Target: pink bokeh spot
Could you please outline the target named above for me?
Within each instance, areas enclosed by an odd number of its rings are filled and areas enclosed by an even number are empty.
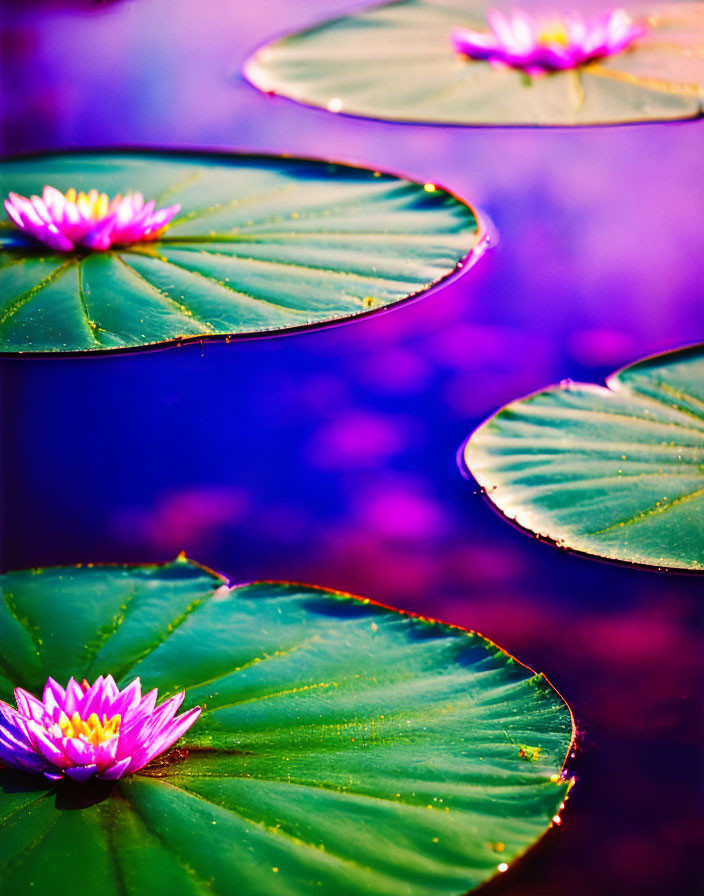
[[[114,245],[122,245],[158,239],[181,208],[179,204],[158,210],[154,200],[145,202],[142,193],[128,192],[123,196],[119,194],[112,199],[94,189],[85,193],[69,189],[65,194],[48,185],[43,188],[42,197],[34,195],[27,198],[11,191],[3,204],[10,218],[20,231],[60,252],[70,252],[79,247],[95,251],[105,251]]]
[[[136,678],[120,691],[111,675],[98,677],[92,685],[85,680],[79,685],[72,677],[65,689],[49,677],[40,700],[21,688],[15,688],[16,709],[0,700],[0,763],[26,772],[42,774],[50,780],[59,780],[65,776],[81,782],[94,777],[115,780],[140,769],[171,746],[194,724],[202,710],[198,706],[176,717],[184,698],[184,692],[180,692],[157,707],[157,689],[142,696],[140,679]]]
[[[218,537],[223,529],[243,524],[251,511],[249,495],[242,489],[220,487],[197,486],[167,492],[151,507],[127,509],[117,513],[112,521],[111,528],[116,537],[129,543],[145,542],[160,551],[170,553],[181,551],[186,544],[191,551],[197,546],[207,548],[209,541]]]
[[[484,60],[495,66],[521,69],[530,75],[575,68],[597,59],[619,54],[647,32],[643,25],[633,22],[624,9],[616,9],[589,23],[580,14],[562,15],[544,13],[534,16],[522,10],[515,10],[510,16],[493,9],[487,15],[490,31],[477,31],[463,27],[452,28],[451,44],[458,53],[475,60]]]

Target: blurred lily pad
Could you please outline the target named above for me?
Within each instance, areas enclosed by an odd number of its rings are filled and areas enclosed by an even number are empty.
[[[496,507],[520,526],[564,548],[624,562],[674,569],[704,570],[704,345],[648,358],[611,375],[605,388],[567,381],[508,404],[476,430],[464,447],[464,463]]]
[[[0,225],[0,353],[99,352],[186,341],[277,333],[337,322],[382,309],[419,294],[476,260],[486,246],[486,236],[472,209],[441,188],[358,167],[286,157],[200,153],[134,151],[117,153],[87,152],[20,158],[0,163],[0,193],[40,194],[45,183],[62,190],[96,188],[111,195],[135,189],[160,205],[181,203],[182,209],[160,241],[136,243],[102,252],[61,254],[25,236],[6,218]]]
[[[306,896],[316,891],[344,896],[456,896],[481,883],[511,863],[547,830],[570,788],[561,771],[574,737],[570,710],[547,682],[478,634],[398,613],[372,602],[313,587],[267,582],[229,588],[221,577],[180,557],[166,566],[58,568],[11,573],[3,577],[0,607],[0,696],[7,701],[15,684],[36,692],[49,674],[59,680],[111,672],[124,684],[136,676],[165,695],[187,689],[185,706],[203,705],[203,715],[171,753],[116,783],[49,785],[43,777],[0,770],[0,872],[6,892],[18,896],[52,892],[57,882],[79,878],[84,889],[110,896],[189,894]]]
[[[692,118],[701,115],[704,102],[704,4],[683,2],[629,10],[633,18],[647,24],[648,32],[626,52],[579,67],[532,78],[517,69],[492,67],[488,62],[470,59],[455,52],[450,41],[451,28],[458,26],[487,31],[486,14],[497,3],[487,0],[401,0],[336,18],[263,46],[245,63],[244,74],[258,89],[336,112],[395,121],[466,125],[585,125]]]

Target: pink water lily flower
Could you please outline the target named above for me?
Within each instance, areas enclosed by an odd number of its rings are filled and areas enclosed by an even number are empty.
[[[487,14],[491,32],[481,32],[461,27],[454,28],[451,33],[452,44],[458,52],[473,59],[486,60],[495,65],[517,68],[533,75],[551,71],[575,68],[589,61],[621,53],[646,32],[645,26],[633,22],[624,9],[616,9],[589,23],[579,14],[566,15],[542,14],[534,16],[518,9],[508,16],[494,9]]]
[[[69,189],[65,194],[48,185],[43,188],[42,197],[34,195],[29,199],[11,191],[4,204],[8,215],[21,231],[61,252],[69,252],[80,246],[88,249],[104,251],[116,244],[121,245],[158,238],[181,208],[179,204],[157,210],[153,199],[146,203],[141,193],[129,192],[123,196],[118,194],[111,201],[106,193],[100,193],[94,189],[87,193]]]
[[[58,780],[65,775],[77,781],[85,781],[90,778],[117,779],[140,769],[168,748],[192,726],[200,714],[201,708],[197,707],[177,717],[175,715],[184,698],[183,691],[156,707],[157,695],[156,688],[142,697],[140,679],[136,678],[121,691],[111,676],[99,676],[91,686],[85,679],[80,685],[72,677],[65,689],[48,677],[41,701],[19,687],[15,691],[17,709],[0,700],[0,763],[29,772],[44,774],[49,780]]]

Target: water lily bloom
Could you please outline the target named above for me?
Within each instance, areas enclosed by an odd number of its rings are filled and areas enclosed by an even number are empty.
[[[112,199],[94,189],[87,193],[69,189],[65,194],[47,184],[40,197],[35,195],[28,199],[11,191],[4,204],[8,215],[20,230],[59,251],[70,252],[79,246],[92,250],[104,251],[116,244],[121,245],[158,238],[181,208],[179,204],[156,210],[154,200],[145,203],[142,193],[129,192],[123,196],[119,194]]]
[[[0,700],[0,763],[29,772],[41,773],[51,780],[58,780],[65,775],[77,781],[84,781],[92,777],[112,780],[137,771],[167,749],[191,727],[200,714],[201,708],[197,707],[179,716],[175,716],[184,698],[183,691],[156,707],[157,689],[142,696],[140,679],[136,678],[121,691],[111,676],[99,676],[92,685],[85,680],[79,685],[72,677],[65,689],[50,677],[47,681],[41,701],[21,688],[15,689],[16,709]]]
[[[494,9],[487,14],[491,32],[481,32],[461,27],[454,28],[451,33],[452,44],[458,52],[473,59],[486,60],[495,65],[519,68],[530,74],[575,68],[589,61],[620,53],[646,32],[644,26],[633,22],[624,9],[616,9],[589,23],[579,14],[566,15],[546,14],[534,16],[519,10],[507,16]]]

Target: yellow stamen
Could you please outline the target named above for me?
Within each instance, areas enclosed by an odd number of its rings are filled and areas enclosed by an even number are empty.
[[[59,722],[58,723],[60,728],[63,735],[67,737],[74,737],[74,730],[69,719],[66,714],[62,711],[60,714]]]
[[[109,203],[108,197],[106,193],[101,193],[96,201],[94,208],[94,214],[97,220],[105,217],[108,211]]]
[[[565,46],[569,45],[570,37],[564,24],[558,20],[547,23],[542,27],[538,35],[538,39],[541,43],[558,44]]]
[[[77,197],[76,203],[81,213],[86,216],[90,216],[92,210],[91,207],[89,196],[84,193],[85,192],[80,192]]]
[[[118,713],[110,718],[103,714],[102,722],[97,714],[93,713],[85,720],[81,718],[78,712],[74,712],[70,718],[62,711],[59,718],[58,724],[61,734],[68,738],[77,738],[93,745],[98,745],[106,742],[118,736],[121,721],[121,717]]]
[[[100,193],[95,189],[91,189],[87,194],[83,191],[78,192],[73,188],[69,188],[64,195],[68,204],[77,206],[83,216],[91,218],[96,221],[103,219],[111,210],[111,205],[109,197],[106,193]],[[122,197],[118,196],[117,201]]]

